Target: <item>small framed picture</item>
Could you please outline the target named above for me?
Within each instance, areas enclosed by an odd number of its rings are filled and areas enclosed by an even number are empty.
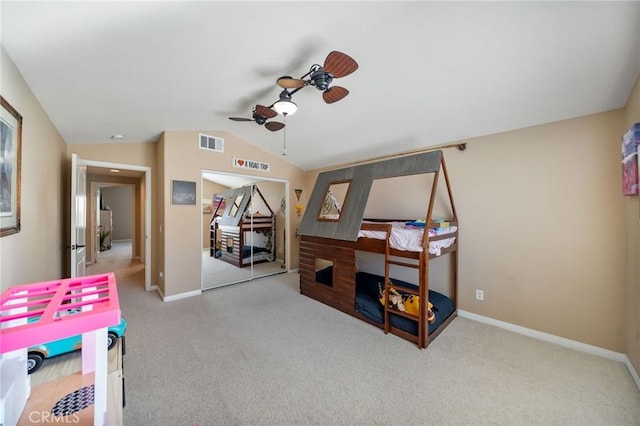
[[[213,203],[212,203],[214,210],[217,208],[220,215],[224,211],[226,207],[226,203],[223,195],[221,194],[214,194],[213,197]]]
[[[183,205],[196,205],[196,182],[173,180],[172,183],[172,204]]]
[[[636,123],[625,133],[622,139],[622,170],[623,184],[622,182],[623,195],[627,196],[638,195],[640,186],[639,185],[638,160],[638,148],[640,144],[640,123]]]
[[[0,237],[18,233],[21,227],[20,217],[21,201],[21,152],[22,116],[0,95],[0,221]]]

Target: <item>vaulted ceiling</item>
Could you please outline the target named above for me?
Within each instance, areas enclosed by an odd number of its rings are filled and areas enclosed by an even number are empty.
[[[275,155],[281,155],[286,136],[286,160],[306,170],[480,136],[624,107],[640,69],[640,2],[420,2],[386,1],[364,2],[270,1],[132,2],[1,2],[1,43],[67,143],[122,143],[109,137],[122,133],[125,142],[155,142],[163,130],[205,130],[229,132]],[[343,51],[359,63],[358,71],[331,83],[349,89],[350,95],[333,104],[325,104],[319,91],[307,86],[293,95],[299,111],[286,119],[286,129],[274,132],[252,122],[231,122],[230,116],[250,117],[255,104],[270,106],[282,90],[275,82],[281,76],[301,77],[315,64],[322,65],[329,51]]]

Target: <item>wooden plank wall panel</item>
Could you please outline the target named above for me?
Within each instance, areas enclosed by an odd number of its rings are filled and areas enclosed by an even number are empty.
[[[227,228],[222,231],[222,243],[221,248],[222,254],[221,259],[225,261],[234,265],[239,266],[240,260],[241,249],[239,233],[237,231],[233,232]],[[227,241],[230,237],[233,241],[233,253],[229,253],[227,250]]]
[[[325,240],[321,243],[311,238],[303,237],[300,246],[300,292],[305,295],[351,315],[355,312],[355,251],[353,245],[340,241],[329,241]],[[334,267],[333,286],[317,283],[315,279],[315,266],[317,258],[329,260],[333,262]]]

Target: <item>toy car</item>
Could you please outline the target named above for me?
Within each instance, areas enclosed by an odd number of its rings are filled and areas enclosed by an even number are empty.
[[[56,356],[75,351],[80,349],[82,344],[82,335],[77,335],[28,348],[28,359],[27,363],[28,369],[28,375],[38,370],[46,359]],[[115,346],[118,338],[124,335],[127,327],[127,322],[122,316],[119,324],[108,328],[107,337],[107,349],[110,350]]]

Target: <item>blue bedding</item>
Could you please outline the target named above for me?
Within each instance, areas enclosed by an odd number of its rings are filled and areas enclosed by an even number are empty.
[[[242,258],[247,258],[251,256],[252,251],[252,247],[250,246],[244,246],[242,250]],[[253,250],[253,254],[257,254],[263,252],[268,252],[270,251],[266,248],[262,247],[255,247],[254,245]]]
[[[356,311],[375,323],[384,324],[384,309],[379,300],[379,290],[378,283],[384,283],[384,277],[364,272],[356,272]],[[455,308],[452,300],[446,296],[433,290],[429,290],[429,300],[433,305],[433,311],[436,316],[436,320],[428,324],[429,335],[440,326],[453,312]],[[415,335],[418,335],[418,322],[413,320],[392,314],[390,316],[390,324],[395,327]],[[418,290],[418,286],[392,278],[392,281],[398,285]]]

